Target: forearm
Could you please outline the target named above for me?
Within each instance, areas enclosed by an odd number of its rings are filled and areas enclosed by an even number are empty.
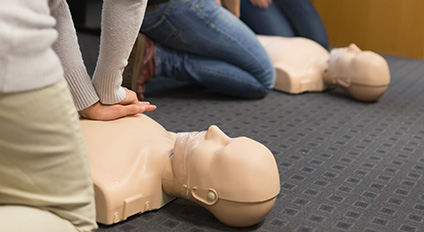
[[[84,65],[77,38],[76,33],[68,6],[65,0],[58,0],[56,1],[51,1],[51,15],[57,20],[56,29],[59,34],[58,40],[56,42],[53,46],[53,48],[59,57],[61,61],[64,71],[64,75],[67,81],[73,97],[75,105],[78,111],[87,108],[99,100],[99,99],[93,85]]]
[[[96,91],[100,98],[101,103],[106,104],[114,104],[122,101],[125,97],[125,91],[121,88],[123,70],[127,64],[127,60],[131,51],[132,47],[139,32],[144,16],[147,0],[104,0],[102,16],[102,30],[99,56],[93,80]]]

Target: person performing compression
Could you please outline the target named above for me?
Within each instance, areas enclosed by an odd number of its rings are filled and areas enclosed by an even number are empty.
[[[103,1],[102,33],[99,58],[93,84],[88,74],[82,58],[68,5],[65,0],[0,0],[0,157],[0,231],[63,232],[87,232],[96,230],[93,186],[79,124],[78,115],[92,119],[109,120],[150,110],[155,110],[155,106],[138,101],[134,92],[121,87],[122,73],[143,19],[147,0]]]

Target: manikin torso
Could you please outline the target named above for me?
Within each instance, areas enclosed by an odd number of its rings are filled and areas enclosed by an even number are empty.
[[[327,88],[322,78],[324,72],[327,67],[327,63],[330,56],[327,50],[315,42],[311,40],[299,37],[293,38],[289,38],[273,36],[256,36],[269,55],[276,71],[277,77],[274,89],[289,93],[295,94],[310,91],[321,91]]]
[[[162,126],[148,117],[141,116],[128,117],[124,120],[106,121],[80,120],[80,123],[86,146],[95,190],[97,221],[107,225],[123,220],[137,212],[142,212],[160,208],[173,198],[162,192],[161,176],[163,169],[173,150],[175,141],[175,134],[167,132]]]

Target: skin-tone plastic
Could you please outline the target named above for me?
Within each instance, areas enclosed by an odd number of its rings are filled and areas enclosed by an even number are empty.
[[[175,134],[168,133],[163,127],[145,115],[137,115],[111,121],[80,120],[81,128],[86,146],[89,164],[94,185],[96,206],[96,218],[98,222],[105,224],[112,224],[124,220],[128,217],[137,213],[157,209],[174,199],[162,191],[162,183],[161,179],[162,171],[173,150],[175,139]]]
[[[271,152],[263,145],[251,139],[245,137],[231,138],[226,135],[216,126],[211,126],[207,131],[175,134],[167,131],[159,124],[145,115],[137,115],[108,122],[81,120],[81,126],[88,153],[89,161],[95,189],[97,221],[104,224],[111,224],[121,221],[134,214],[161,208],[175,197],[184,198],[202,205],[222,222],[230,226],[241,227],[253,225],[264,219],[274,204],[280,189],[279,174],[275,160]]]
[[[270,56],[276,71],[277,76],[274,89],[288,93],[295,94],[322,91],[326,89],[338,87],[344,89],[355,99],[368,102],[376,101],[384,94],[390,82],[390,73],[388,65],[385,59],[380,55],[371,51],[363,51],[354,44],[349,45],[348,47],[332,49],[330,53],[317,43],[311,40],[304,38],[287,38],[275,36],[262,36],[258,35],[257,37]]]
[[[178,134],[175,145],[173,157],[169,160],[162,177],[164,191],[174,196],[191,200],[200,204],[214,214],[220,221],[231,226],[242,227],[253,225],[263,220],[273,205],[280,188],[278,170],[272,153],[263,145],[251,139],[244,137],[230,138],[216,126],[210,126],[208,131]]]

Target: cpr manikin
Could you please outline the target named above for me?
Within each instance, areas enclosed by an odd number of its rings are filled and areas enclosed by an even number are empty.
[[[280,189],[279,175],[275,160],[271,152],[263,145],[251,139],[245,137],[231,138],[226,135],[216,126],[211,126],[207,131],[175,134],[167,131],[159,124],[145,115],[137,115],[112,121],[104,121],[81,120],[81,126],[88,153],[88,157],[95,189],[97,221],[104,224],[111,224],[124,220],[128,217],[137,213],[158,209],[176,197],[184,198],[202,205],[222,222],[231,226],[241,227],[253,225],[263,220],[273,206]]]
[[[344,48],[340,48],[332,49],[330,53],[317,43],[311,40],[304,38],[288,38],[273,36],[257,36],[259,40],[271,58],[277,74],[276,82],[274,88],[284,92],[296,94],[306,92],[322,91],[329,88],[340,87],[344,89],[356,99],[363,101],[376,101],[384,94],[390,82],[390,73],[387,62],[382,56],[370,51],[363,51],[354,44]]]

